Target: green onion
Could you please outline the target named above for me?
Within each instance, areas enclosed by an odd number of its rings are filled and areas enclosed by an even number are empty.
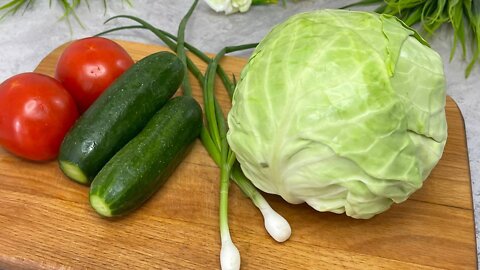
[[[185,49],[184,45],[185,41],[185,31],[186,25],[197,4],[198,4],[198,0],[195,0],[191,7],[181,21],[179,27],[178,31],[177,50],[177,55],[183,63],[185,70],[188,70],[186,59]],[[191,87],[188,76],[188,72],[185,72],[182,85],[183,87],[184,95],[188,95],[191,96],[192,92]]]
[[[182,20],[178,30],[179,36],[178,38],[173,35],[155,27],[145,21],[133,16],[121,15],[110,18],[106,22],[119,18],[126,18],[141,24],[130,26],[118,27],[103,32],[98,35],[126,29],[148,29],[160,39],[172,50],[180,52],[182,60],[200,83],[202,89],[206,122],[201,131],[201,140],[204,146],[214,161],[220,167],[220,198],[219,221],[222,246],[221,253],[221,261],[222,269],[238,269],[240,262],[240,254],[231,239],[228,224],[228,193],[230,178],[239,186],[243,193],[247,195],[261,212],[264,218],[266,230],[275,240],[282,242],[288,239],[291,233],[291,229],[287,221],[270,207],[268,203],[242,172],[233,152],[229,147],[226,139],[227,127],[222,111],[214,92],[215,73],[219,75],[230,97],[232,97],[236,82],[235,77],[233,83],[218,63],[226,53],[247,49],[255,48],[258,44],[249,44],[224,48],[212,59],[188,43],[184,41],[184,33],[187,22],[192,13],[197,1],[195,1],[189,11]],[[184,52],[185,48],[208,64],[205,75],[202,75],[198,68]],[[184,94],[189,95],[190,93],[186,91],[184,86]]]
[[[103,35],[107,33],[113,32],[126,29],[139,28],[148,29],[154,34],[172,50],[175,51],[177,50],[177,44],[168,37],[165,32],[152,26],[152,25],[145,21],[139,18],[133,16],[125,15],[119,15],[110,18],[104,22],[107,23],[114,19],[122,18],[126,18],[140,23],[140,25],[135,27],[120,27],[108,30],[100,33],[95,36]],[[200,71],[196,66],[191,60],[188,56],[186,59],[187,65],[189,69],[195,76],[198,80],[203,82],[203,76]],[[172,34],[167,34],[170,35]]]
[[[291,232],[291,228],[287,220],[282,216],[272,209],[268,202],[264,198],[245,176],[242,171],[238,162],[232,167],[231,176],[234,181],[241,189],[252,201],[255,205],[261,212],[264,219],[264,225],[267,231],[272,238],[278,242],[283,242],[289,239]]]
[[[171,34],[160,29],[154,27],[143,21],[137,18],[125,15],[120,15],[111,18],[104,22],[106,23],[114,19],[121,18],[128,18],[137,21],[137,22],[142,21],[141,25],[134,25],[118,27],[107,30],[97,34],[97,36],[104,35],[109,33],[123,30],[134,29],[144,29],[152,31],[158,37],[163,41],[163,39],[159,35],[169,38],[174,41],[177,41],[177,37]],[[231,82],[230,78],[227,75],[222,67],[218,65],[217,73],[225,86],[230,98],[233,98],[234,86],[235,84]],[[191,52],[196,56],[206,63],[210,62],[210,58],[205,54],[193,46],[186,42],[184,42],[184,46]],[[189,60],[187,56],[187,65]],[[195,74],[189,67],[190,71]],[[167,43],[163,42],[171,48]],[[147,24],[150,26],[144,26]],[[203,82],[203,80],[198,80]],[[176,47],[176,45],[173,46]]]
[[[220,51],[209,64],[206,72],[203,90],[205,114],[207,121],[208,132],[213,135],[213,143],[217,145],[216,149],[220,149],[220,186],[219,222],[221,241],[222,245],[220,255],[221,269],[240,269],[240,255],[238,250],[231,239],[228,223],[228,198],[230,178],[230,173],[235,160],[235,156],[228,145],[226,137],[227,129],[223,113],[215,97],[214,90],[215,75],[220,59],[224,56],[226,52],[231,52],[251,48],[256,46],[256,44],[233,47],[227,47]]]
[[[450,54],[450,61],[453,60],[459,41],[462,51],[462,59],[466,59],[467,51],[467,40],[471,39],[471,58],[465,72],[465,77],[468,78],[479,58],[480,54],[480,0],[362,0],[341,8],[348,8],[361,5],[367,5],[378,4],[379,6],[375,11],[379,13],[394,15],[403,20],[409,27],[419,23],[427,33],[434,34],[439,27],[445,24],[450,24],[454,32],[454,38]]]

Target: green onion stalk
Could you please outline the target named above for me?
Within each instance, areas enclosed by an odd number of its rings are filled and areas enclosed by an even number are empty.
[[[129,29],[145,29],[150,31],[179,56],[183,63],[200,83],[202,90],[206,123],[203,125],[200,138],[204,146],[214,161],[220,167],[220,195],[219,224],[222,248],[220,254],[220,261],[222,269],[238,269],[240,265],[240,255],[231,238],[228,223],[228,191],[231,178],[237,184],[245,195],[251,199],[254,204],[262,213],[266,230],[278,242],[286,241],[291,236],[291,228],[287,221],[275,211],[271,207],[262,195],[244,175],[236,159],[235,155],[228,145],[226,137],[228,128],[221,108],[215,95],[214,86],[216,73],[219,76],[231,99],[236,86],[227,75],[219,63],[220,59],[226,54],[236,51],[255,48],[258,44],[248,44],[224,48],[212,59],[184,40],[186,25],[198,2],[195,0],[191,7],[179,25],[178,37],[155,27],[143,20],[133,16],[121,15],[110,18],[106,22],[121,18],[132,20],[140,24],[114,28],[98,34],[102,35],[112,32]],[[186,49],[208,64],[205,75],[201,72],[186,53]],[[188,76],[186,73],[182,86],[184,95],[191,95],[192,91]]]
[[[427,33],[432,34],[441,26],[445,24],[450,24],[454,32],[454,38],[450,54],[450,61],[452,60],[456,52],[459,42],[462,50],[462,59],[466,59],[467,51],[467,41],[471,39],[471,58],[465,72],[465,77],[468,77],[471,73],[480,56],[480,0],[362,0],[341,8],[348,8],[361,5],[378,5],[374,12],[397,16],[409,26],[420,24]]]

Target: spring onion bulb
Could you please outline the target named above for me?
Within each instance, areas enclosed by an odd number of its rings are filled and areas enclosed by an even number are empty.
[[[259,209],[263,216],[265,228],[268,233],[272,238],[278,242],[283,242],[289,239],[291,232],[291,228],[287,220],[273,209],[261,194],[251,183],[245,176],[237,163],[232,170],[231,176],[235,182],[247,196],[251,199],[255,206]]]
[[[222,243],[220,255],[220,259],[221,269],[224,270],[236,270],[240,269],[241,260],[239,251],[232,241],[230,237],[230,234],[227,229],[225,236],[224,234],[222,237]]]
[[[291,232],[291,228],[287,220],[270,207],[270,206],[262,196],[261,199],[256,201],[258,209],[260,210],[263,215],[264,219],[265,228],[272,238],[278,242],[284,242],[290,238]]]

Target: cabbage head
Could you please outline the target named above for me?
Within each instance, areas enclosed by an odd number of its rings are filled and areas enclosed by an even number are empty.
[[[445,115],[446,86],[441,59],[418,34],[395,17],[370,13],[338,10],[322,10],[293,16],[273,29],[260,43],[244,68],[234,94],[233,105],[228,117],[228,141],[246,175],[256,187],[267,193],[278,194],[290,203],[296,204],[305,202],[318,211],[342,213],[355,218],[369,218],[388,209],[392,204],[405,201],[412,193],[420,188],[442,155],[447,136],[447,127]]]

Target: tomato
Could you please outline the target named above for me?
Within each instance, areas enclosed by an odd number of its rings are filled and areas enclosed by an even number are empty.
[[[16,155],[30,160],[39,161],[44,161],[54,159],[58,154],[60,145],[64,137],[67,132],[77,119],[79,114],[74,100],[71,96],[58,81],[48,76],[36,73],[24,73],[12,77],[8,79],[0,85],[0,144],[7,150]]]
[[[79,108],[80,112],[84,112],[113,81],[135,63],[127,52],[119,45],[111,40],[99,37],[92,37],[74,41],[64,50],[57,63],[55,76],[70,93],[74,98]]]

